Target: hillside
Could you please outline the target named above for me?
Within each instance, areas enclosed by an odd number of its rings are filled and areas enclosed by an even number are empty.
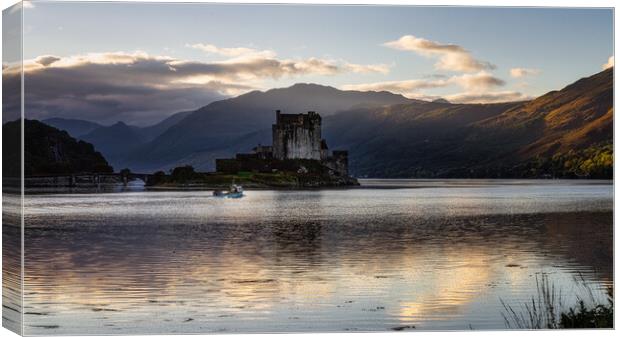
[[[387,92],[373,92],[343,91],[330,87],[311,84],[297,84],[287,88],[273,89],[265,92],[255,91],[230,99],[214,102],[189,114],[178,123],[150,142],[140,147],[128,156],[123,164],[136,170],[149,170],[166,169],[185,164],[190,164],[199,169],[205,170],[214,169],[214,159],[219,156],[230,156],[239,151],[248,151],[258,143],[271,143],[270,129],[274,119],[274,110],[279,109],[287,113],[303,112],[315,110],[326,116],[357,106],[381,106],[415,101]]]
[[[523,140],[518,152],[520,158],[526,158],[538,155],[545,155],[572,150],[582,149],[594,143],[610,141],[613,127],[613,67],[592,76],[581,79],[559,91],[552,91],[522,106],[509,110],[502,114],[475,125],[483,130],[494,129],[501,129],[512,137],[519,137]]]
[[[112,172],[112,168],[101,154],[95,150],[92,144],[74,139],[66,132],[57,129],[35,120],[24,120],[24,160],[25,164],[24,171],[26,176],[62,174],[89,172]],[[3,134],[9,135],[18,134],[22,124],[17,120],[3,125]],[[20,147],[4,148],[7,158],[19,158]]]
[[[139,127],[130,126],[122,122],[119,122],[113,125],[98,128],[85,135],[81,136],[82,139],[92,144],[115,166],[119,167],[119,159],[146,142],[145,138],[140,133]]]
[[[456,167],[473,165],[488,156],[488,146],[479,146],[475,149],[466,150],[464,141],[468,136],[468,125],[499,115],[505,111],[524,104],[519,102],[491,104],[457,104],[435,103],[400,105],[374,109],[357,109],[348,111],[326,118],[324,122],[325,127],[324,136],[329,139],[332,148],[349,149],[350,168],[354,175],[376,177],[428,177],[444,174],[443,171]]]
[[[352,171],[359,176],[404,177],[534,177],[547,176],[566,177],[589,176],[606,177],[610,175],[611,144],[613,140],[613,73],[611,68],[602,72],[580,80],[559,91],[553,91],[529,102],[494,104],[453,104],[440,107],[414,104],[375,109],[363,109],[342,113],[325,120],[326,135],[336,146],[350,149]],[[600,167],[586,169],[589,164]]]
[[[212,103],[195,111],[178,113],[154,126],[158,135],[151,139],[142,128],[119,124],[94,130],[83,138],[95,144],[116,167],[128,167],[135,171],[148,172],[170,169],[177,166],[190,165],[201,171],[213,170],[215,158],[230,157],[239,152],[249,152],[256,144],[271,144],[271,125],[274,121],[274,110],[280,109],[287,113],[315,110],[323,116],[323,135],[332,149],[349,149],[350,173],[359,177],[545,177],[610,177],[613,158],[613,69],[609,69],[529,101],[491,104],[452,104],[442,99],[431,102],[413,100],[385,92],[342,91],[331,87],[309,84],[299,84],[286,88],[258,91]]]
[[[150,126],[139,128],[137,130],[142,137],[147,141],[149,141],[155,138],[163,133],[168,129],[178,123],[194,111],[184,111],[182,112],[174,113],[174,114],[155,124]]]
[[[120,167],[126,156],[137,147],[157,137],[189,115],[193,111],[185,111],[176,113],[153,125],[144,127],[133,126],[120,122],[110,126],[104,126],[100,124],[84,120],[73,119],[55,118],[46,119],[41,122],[67,132],[72,137],[85,140],[93,145],[104,154],[107,159],[116,167]]]
[[[78,138],[95,130],[103,126],[97,123],[84,120],[73,119],[57,118],[50,118],[48,119],[42,120],[43,123],[61,130],[67,131],[69,135],[75,138]]]

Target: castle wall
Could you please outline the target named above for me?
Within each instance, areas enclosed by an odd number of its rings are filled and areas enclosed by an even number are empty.
[[[253,153],[237,154],[235,159],[216,159],[216,172],[232,173],[231,174],[243,171],[262,172],[284,171],[296,172],[301,168],[314,174],[328,174],[333,177],[348,177],[348,151],[335,151],[330,155],[326,141],[321,138],[321,116],[312,111],[307,114],[281,114],[277,110],[276,117],[276,124],[272,125],[273,146],[265,146],[259,145],[253,149]]]
[[[306,115],[301,114],[297,115],[283,115],[277,114],[277,121],[272,130],[273,138],[273,154],[276,159],[308,159],[321,160],[321,120],[319,115],[311,112]]]
[[[320,143],[321,137],[320,130],[310,129],[305,129],[300,127],[296,127],[291,130],[287,130],[283,135],[283,140],[285,147],[286,159],[311,159],[320,160],[321,155],[320,148]]]
[[[341,176],[348,176],[348,151],[333,151],[332,156],[327,158],[323,162],[325,166],[336,172]]]

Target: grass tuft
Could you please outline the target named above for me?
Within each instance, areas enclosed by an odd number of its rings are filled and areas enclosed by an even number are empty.
[[[527,302],[522,304],[521,308],[516,308],[499,299],[504,309],[502,315],[506,326],[510,329],[550,329],[593,328],[613,328],[613,289],[607,289],[607,303],[598,305],[592,289],[581,275],[579,279],[576,278],[577,283],[584,288],[588,298],[586,299],[577,296],[577,301],[574,307],[564,310],[562,294],[549,280],[549,276],[543,273],[540,278],[536,276],[537,295]]]

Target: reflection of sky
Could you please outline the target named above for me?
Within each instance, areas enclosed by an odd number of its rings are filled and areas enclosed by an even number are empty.
[[[302,331],[385,330],[404,325],[414,325],[419,329],[503,328],[499,298],[518,304],[535,294],[535,280],[539,272],[547,272],[555,284],[571,293],[574,271],[582,272],[589,281],[609,283],[611,259],[588,259],[584,251],[602,251],[591,242],[605,242],[611,250],[611,204],[586,202],[598,198],[609,201],[608,186],[579,186],[569,192],[567,185],[549,189],[549,195],[536,196],[540,191],[518,187],[498,189],[497,199],[482,189],[447,189],[326,191],[248,191],[246,199],[228,200],[209,198],[206,192],[164,192],[87,195],[44,195],[27,197],[26,297],[28,326],[59,326],[54,329],[29,328],[28,333],[69,333],[89,331],[93,333],[253,331]],[[442,215],[421,199],[433,199],[438,206],[458,203],[457,195],[470,195],[472,200]],[[559,207],[568,212],[577,206],[608,210],[603,213],[555,213]],[[499,211],[508,201],[515,205],[507,215]],[[585,227],[591,231],[587,242],[579,229]],[[177,207],[171,217],[163,216]],[[536,200],[520,205],[519,200]],[[594,269],[608,272],[594,275]]]
[[[110,195],[98,194],[80,195],[77,205],[73,196],[58,195],[48,199],[34,196],[28,200],[27,215],[48,214],[68,214],[83,217],[111,216],[115,214],[125,216],[156,216],[162,221],[186,221],[190,223],[214,222],[261,221],[280,220],[289,218],[315,220],[343,217],[371,223],[375,219],[394,217],[411,220],[435,217],[515,213],[560,212],[591,210],[611,210],[613,185],[575,184],[569,181],[554,182],[541,185],[506,185],[489,182],[483,186],[455,188],[366,189],[359,189],[353,193],[349,190],[307,191],[250,191],[244,199],[234,200],[211,198],[211,191],[190,193],[180,192],[160,193],[144,192]],[[198,206],[188,208],[187,203]]]
[[[22,333],[21,314],[23,292],[22,291],[21,264],[22,262],[21,246],[22,230],[21,232],[22,199],[20,194],[16,193],[20,189],[14,185],[20,183],[9,179],[3,179],[2,210],[2,239],[3,243],[2,262],[2,305],[3,327],[11,330],[17,333]],[[11,191],[14,188],[11,194],[6,191]]]

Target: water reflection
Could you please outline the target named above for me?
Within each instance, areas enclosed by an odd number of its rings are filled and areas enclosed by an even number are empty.
[[[2,252],[2,301],[3,305],[2,312],[3,326],[15,332],[21,332],[21,325],[22,301],[21,292],[22,288],[21,265],[21,240],[22,236],[21,227],[21,199],[20,194],[8,193],[3,193],[2,198]],[[16,186],[4,182],[4,189],[9,189]]]
[[[560,288],[573,289],[573,276],[578,272],[599,288],[612,283],[612,230],[610,186],[557,187],[556,191],[508,186],[470,189],[375,190],[298,192],[250,191],[247,198],[232,200],[208,198],[208,192],[184,192],[32,196],[27,199],[26,262],[26,334],[117,333],[173,333],[188,332],[385,330],[406,326],[429,329],[503,328],[499,298],[518,304],[535,293],[535,276],[545,271]]]

